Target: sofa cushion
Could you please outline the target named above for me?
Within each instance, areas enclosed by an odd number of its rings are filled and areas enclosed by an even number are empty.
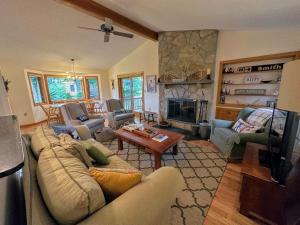
[[[89,171],[91,176],[98,182],[102,189],[107,199],[108,200],[112,200],[124,193],[131,188],[137,184],[141,182],[142,177],[142,173],[135,170],[110,169],[98,168],[90,168]]]
[[[253,112],[247,117],[246,122],[252,125],[260,127],[264,127],[268,120],[272,117],[273,111],[273,109],[269,108],[260,108],[258,109],[257,109]]]
[[[139,170],[129,164],[125,161],[119,157],[115,155],[112,156],[108,158],[109,162],[109,164],[108,165],[100,166],[98,167],[101,168],[118,169],[133,170],[137,171]]]
[[[55,146],[57,147],[45,149],[41,153],[38,161],[37,172],[38,183],[44,200],[51,214],[59,224],[66,225],[76,224],[78,222],[91,214],[105,205],[105,199],[102,190],[95,180],[90,176],[88,170],[82,162],[71,154],[62,150],[60,146]]]
[[[87,126],[89,129],[94,127],[101,126],[103,124],[104,120],[102,119],[90,119],[88,120],[80,123],[82,123],[82,124]]]
[[[72,138],[70,135],[66,134],[61,134],[59,135],[60,141],[60,145],[63,149],[71,154],[77,158],[84,163],[87,167],[91,167],[92,165],[91,160],[87,152],[86,153],[86,148],[79,142],[73,139]]]
[[[48,128],[43,126],[39,126],[34,132],[32,135],[31,140],[31,146],[34,156],[35,156],[37,160],[40,154],[40,153],[43,149],[58,145],[60,144],[59,139],[56,135],[53,129]]]
[[[132,113],[122,113],[124,114],[119,114],[114,117],[116,121],[122,120],[130,118],[134,118],[134,114]]]

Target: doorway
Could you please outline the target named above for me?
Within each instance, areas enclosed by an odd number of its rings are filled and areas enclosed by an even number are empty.
[[[144,77],[142,72],[138,72],[140,73],[135,73],[120,75],[118,77],[119,92],[119,96],[123,103],[125,109],[130,110],[136,111],[145,109],[144,108],[144,92],[143,87],[144,81]]]

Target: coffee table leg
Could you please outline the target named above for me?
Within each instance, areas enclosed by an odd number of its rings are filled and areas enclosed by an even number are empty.
[[[155,169],[157,169],[161,167],[161,154],[156,152],[154,153],[155,163]]]
[[[121,138],[118,138],[118,150],[123,150],[123,142]]]
[[[173,155],[177,155],[178,153],[178,145],[177,144],[173,146],[173,153],[172,151]]]

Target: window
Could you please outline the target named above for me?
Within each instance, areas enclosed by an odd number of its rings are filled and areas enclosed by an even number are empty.
[[[35,105],[42,103],[47,103],[62,102],[72,100],[96,99],[100,99],[100,90],[99,86],[100,80],[98,80],[98,76],[83,76],[79,78],[75,79],[65,75],[50,75],[40,74],[29,72],[27,74],[30,85],[31,93],[34,104]]]
[[[48,88],[49,98],[50,102],[52,102],[70,100],[74,99],[75,100],[79,100],[84,98],[83,93],[82,83],[82,79],[77,79],[75,80],[71,78],[68,78],[64,76],[47,76],[46,79],[47,84]]]
[[[42,75],[30,73],[28,76],[30,84],[31,91],[33,99],[34,106],[35,105],[42,103],[45,103],[45,97],[43,85],[43,80]]]
[[[126,75],[126,74],[118,76],[119,88],[119,95],[120,97],[123,101],[124,108],[127,109],[136,110],[140,110],[144,108],[143,83],[143,73],[140,75],[138,72],[137,74],[133,73],[135,74],[130,74]]]
[[[86,94],[88,99],[99,99],[100,95],[99,97],[99,89],[98,78],[96,77],[85,77],[86,89]]]

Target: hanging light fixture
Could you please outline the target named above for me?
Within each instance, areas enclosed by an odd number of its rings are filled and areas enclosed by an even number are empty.
[[[71,58],[72,68],[72,72],[73,73],[69,74],[68,79],[79,80],[77,79],[81,80],[83,78],[80,76],[76,74],[78,73],[75,73],[75,59]]]

